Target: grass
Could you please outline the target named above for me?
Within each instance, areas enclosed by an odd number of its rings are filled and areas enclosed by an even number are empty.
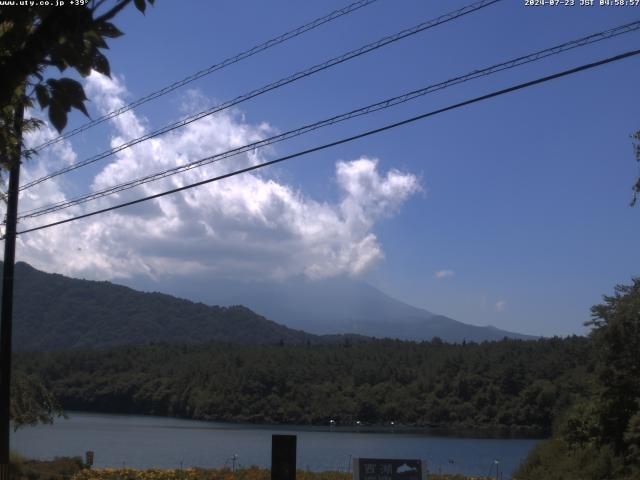
[[[10,480],[68,480],[83,469],[84,465],[80,457],[63,457],[48,461],[30,460],[12,452],[10,455]]]
[[[29,460],[17,454],[11,453],[11,459],[10,480],[271,480],[270,469],[254,467],[232,470],[227,468],[213,469],[196,468],[176,469],[153,469],[139,470],[127,468],[111,468],[93,469],[87,468],[79,457],[63,457],[48,461]],[[298,470],[296,474],[296,480],[351,480],[351,474],[337,471],[313,472]],[[469,477],[458,475],[428,475],[429,480],[484,480],[488,477]]]
[[[145,470],[123,469],[103,469],[85,470],[76,474],[72,480],[270,480],[271,476],[269,469],[251,467],[233,471],[229,469],[208,469],[190,468],[182,470],[167,470],[153,469]],[[332,471],[318,472],[313,472],[298,470],[296,474],[296,480],[351,480],[352,477],[350,473]],[[483,480],[487,477],[469,477],[458,475],[428,475],[429,480]]]

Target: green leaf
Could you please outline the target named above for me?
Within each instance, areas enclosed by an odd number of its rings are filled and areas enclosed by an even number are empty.
[[[71,106],[81,111],[86,117],[90,118],[90,116],[82,100],[76,100],[72,102],[71,101]]]
[[[109,48],[102,35],[96,30],[92,30],[85,32],[84,36],[88,41],[94,45],[99,48],[109,49]]]
[[[54,101],[59,102],[62,106],[70,105],[76,101],[80,100],[82,101],[86,99],[82,85],[78,82],[69,78],[62,78],[60,79],[48,79],[46,84],[49,84],[50,88],[52,102]]]
[[[61,79],[50,79],[46,82],[51,86],[51,104],[56,104],[66,112],[69,112],[72,107],[78,109],[88,117],[89,115],[83,102],[87,99],[81,84],[75,80],[68,78],[63,78]]]
[[[134,0],[135,7],[141,12],[144,14],[146,8],[146,4],[145,0]]]
[[[49,111],[49,118],[51,122],[56,129],[60,133],[64,129],[67,123],[67,114],[64,108],[59,104],[59,103],[55,102],[50,104]]]
[[[98,31],[102,36],[110,38],[115,38],[119,37],[124,34],[110,22],[105,22],[98,25],[97,28]]]
[[[39,84],[35,86],[35,91],[37,99],[41,109],[45,109],[49,105],[50,97],[49,91],[47,87],[43,84]]]
[[[22,130],[24,132],[30,132],[35,131],[39,129],[44,125],[43,121],[37,118],[28,118],[23,121],[23,125]]]
[[[87,98],[84,92],[82,85],[77,81],[70,78],[61,78],[58,82],[59,88],[63,89],[68,95],[74,98],[78,98],[82,100],[86,100]]]
[[[78,58],[77,62],[73,65],[76,69],[82,76],[86,76],[90,75],[92,69],[92,65],[91,58],[87,55],[83,55]]]
[[[96,50],[93,57],[93,69],[107,76],[111,77],[110,66],[108,60],[103,54]]]
[[[58,68],[59,71],[62,72],[66,69],[68,65],[64,58],[52,52],[49,59],[48,63]]]

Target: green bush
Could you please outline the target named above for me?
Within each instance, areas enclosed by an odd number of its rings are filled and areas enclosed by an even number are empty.
[[[48,461],[28,460],[17,454],[12,453],[10,460],[10,480],[67,480],[85,467],[80,457],[58,457],[53,460]]]

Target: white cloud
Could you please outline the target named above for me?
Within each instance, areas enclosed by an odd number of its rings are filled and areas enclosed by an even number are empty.
[[[153,277],[208,271],[223,276],[261,278],[281,278],[302,274],[314,278],[345,274],[356,275],[370,268],[385,256],[373,229],[377,222],[395,214],[406,200],[421,189],[417,176],[393,169],[381,174],[379,159],[364,157],[337,161],[335,178],[340,190],[339,202],[333,203],[312,198],[291,186],[271,178],[266,170],[241,175],[132,207],[20,236],[18,250],[19,258],[46,270],[93,278],[112,278],[146,275]],[[203,119],[188,126],[118,153],[90,179],[90,190],[98,190],[120,182],[191,161],[263,138],[275,131],[268,123],[249,124],[237,111],[226,111]],[[272,151],[246,154],[180,174],[68,210],[22,222],[22,228],[46,223],[201,180],[262,161]],[[93,103],[105,112],[123,106],[126,93],[123,81],[94,74],[88,78],[86,90]],[[21,211],[69,198],[73,190],[62,176],[25,191],[21,199]],[[64,141],[24,167],[23,182],[27,181],[77,159],[70,144]],[[149,122],[131,110],[112,121],[112,147],[149,131]],[[36,144],[55,134],[48,128],[29,141]],[[190,92],[184,106],[189,114],[198,103],[194,101],[194,93]]]
[[[434,275],[436,278],[441,279],[453,277],[455,273],[453,270],[443,269],[445,270],[440,270],[435,272]]]
[[[500,301],[496,302],[495,307],[496,312],[503,312],[506,308],[506,304],[507,304],[506,300],[498,300]]]

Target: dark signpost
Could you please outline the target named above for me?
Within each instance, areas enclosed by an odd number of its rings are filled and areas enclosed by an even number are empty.
[[[294,435],[272,435],[272,451],[271,474],[271,480],[295,480],[296,474],[296,447],[297,437]]]
[[[353,461],[353,480],[423,480],[422,460],[396,459],[383,459],[361,458],[355,458]]]

